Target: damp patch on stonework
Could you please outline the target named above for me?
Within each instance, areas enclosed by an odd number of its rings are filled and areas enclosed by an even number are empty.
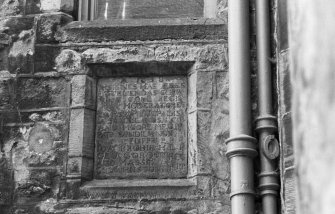
[[[48,151],[52,148],[53,144],[53,138],[51,134],[51,132],[45,125],[41,124],[36,124],[34,128],[30,131],[30,135],[28,140],[29,144],[29,149],[38,153],[43,153]]]
[[[85,69],[82,62],[82,58],[81,54],[76,52],[76,51],[66,49],[66,50],[61,51],[61,53],[56,57],[55,62],[56,68],[58,72],[72,72],[85,71]]]

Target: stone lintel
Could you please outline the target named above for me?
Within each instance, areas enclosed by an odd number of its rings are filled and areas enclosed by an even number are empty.
[[[90,181],[86,183],[81,187],[85,189],[90,188],[120,188],[120,187],[124,188],[128,188],[155,187],[183,187],[196,186],[197,182],[198,181],[194,178],[190,179],[155,179],[133,180],[124,180],[116,179],[96,180]]]
[[[187,40],[194,39],[207,39],[211,40],[216,39],[227,39],[227,28],[222,20],[218,19],[198,18],[200,19],[185,19],[177,18],[175,19],[141,19],[119,20],[115,20],[103,21],[99,20],[87,22],[72,22],[63,28],[61,35],[61,42],[83,42],[116,41],[120,40],[129,41],[143,41],[152,40],[175,39],[183,39]]]

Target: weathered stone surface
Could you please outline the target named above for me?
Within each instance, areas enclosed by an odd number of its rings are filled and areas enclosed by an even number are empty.
[[[280,50],[280,51],[288,49],[289,45],[288,44],[288,14],[287,9],[288,11],[287,3],[289,1],[285,0],[280,0],[282,1],[277,1],[278,3],[278,13],[277,17],[278,25],[278,37],[279,41],[277,42],[278,46],[278,50]]]
[[[28,14],[34,14],[41,13],[41,0],[26,0],[25,7],[25,12],[26,16]]]
[[[205,39],[209,40],[214,39],[226,39],[227,35],[225,23],[219,20],[213,19],[202,19],[197,19],[199,20],[187,19],[180,19],[172,20],[168,19],[154,20],[147,20],[144,22],[140,20],[122,20],[104,21],[80,22],[74,22],[69,24],[59,32],[60,41],[65,42],[89,42],[116,41],[120,40],[127,41],[135,41],[140,40],[144,41],[149,40],[178,39]]]
[[[283,51],[279,54],[278,69],[278,78],[279,92],[278,99],[279,97],[280,106],[279,110],[281,115],[283,115],[288,112],[292,111],[292,88],[291,73],[289,69],[289,64],[288,60],[289,56],[289,52],[287,51]]]
[[[0,82],[0,110],[6,110],[13,109],[15,105],[14,100],[13,91],[14,93],[14,87],[12,86],[13,82],[11,79],[5,79],[1,81]]]
[[[63,78],[42,78],[38,79],[20,78],[18,81],[17,95],[18,107],[20,109],[31,109],[51,107],[62,107],[69,106],[70,99],[69,88],[69,81]]]
[[[172,178],[185,177],[187,173],[187,140],[186,136],[187,124],[187,102],[185,102],[187,95],[187,84],[186,77],[130,77],[107,79],[100,79],[98,83],[97,135],[97,150],[96,159],[97,161],[96,178]]]
[[[31,127],[27,126],[7,126],[11,124],[5,124],[6,133],[11,133],[6,135],[4,147],[4,155],[11,160],[10,162],[12,169],[16,169],[12,172],[13,178],[11,179],[15,184],[15,196],[18,200],[10,202],[20,205],[26,206],[26,204],[31,204],[32,208],[36,202],[37,203],[47,197],[55,197],[58,193],[58,186],[60,177],[62,173],[63,156],[58,153],[59,150],[64,149],[63,141],[65,141],[64,136],[56,136],[65,130],[49,127],[49,122],[46,121],[40,122]],[[42,151],[45,147],[49,151]],[[43,161],[41,156],[45,156],[45,160]],[[10,194],[12,190],[8,189],[8,193]],[[42,129],[42,131],[38,133],[38,129]],[[8,185],[8,187],[14,188],[14,186]],[[36,143],[40,146],[41,147],[36,147]],[[61,160],[58,163],[55,159]],[[48,129],[55,129],[51,131]],[[19,211],[22,208],[18,208]]]
[[[13,16],[17,15],[24,14],[24,5],[25,1],[23,0],[1,0],[0,3],[0,18],[6,16]]]
[[[40,0],[40,8],[42,12],[55,12],[60,11],[70,13],[72,13],[74,9],[74,0]]]
[[[43,153],[51,149],[53,144],[53,138],[51,135],[51,131],[45,126],[41,124],[39,124],[35,126],[31,131],[29,139],[29,146],[31,151],[34,151],[38,153]]]
[[[32,73],[33,71],[33,65],[34,45],[34,41],[35,43],[34,36],[34,31],[32,30],[29,30],[25,31],[21,31],[21,32],[18,36],[16,41],[14,41],[9,51],[8,60],[9,67],[9,71],[12,73]]]
[[[219,43],[218,44],[198,45],[192,44],[188,45],[184,44],[176,45],[154,45],[146,46],[140,45],[123,47],[105,48],[91,48],[86,50],[81,54],[87,63],[116,63],[139,62],[150,62],[154,61],[163,62],[167,61],[172,62],[195,62],[192,69],[199,70],[209,71],[226,70],[228,62],[227,56],[227,45]]]
[[[197,107],[200,108],[211,109],[214,98],[215,76],[215,72],[197,72],[197,81],[195,90],[196,90]]]
[[[279,126],[281,127],[279,133],[280,133],[280,137],[282,144],[282,160],[286,168],[294,165],[293,156],[294,152],[293,145],[293,135],[292,116],[292,112],[287,112],[286,114],[282,116],[281,120],[279,122]]]
[[[81,54],[75,51],[67,49],[63,50],[62,50],[56,58],[55,61],[55,68],[56,68],[58,72],[63,73],[63,72],[70,73],[85,73],[87,69],[86,68],[85,64],[83,64],[83,60]]]
[[[282,181],[281,181],[283,186],[281,191],[282,191],[281,195],[284,200],[282,200],[282,209],[285,214],[295,214],[296,212],[297,195],[296,180],[294,173],[295,168],[293,167],[289,167],[291,168],[285,168],[282,172],[283,174]]]
[[[62,13],[57,13],[55,14],[45,14],[38,17],[36,35],[36,42],[39,43],[54,43],[58,42],[55,37],[55,35],[58,29],[62,26],[73,20],[74,19],[70,16],[66,14]]]
[[[218,0],[217,3],[218,4],[217,9],[217,18],[223,19],[222,20],[226,23],[228,23],[228,0]]]
[[[140,214],[163,213],[179,214],[212,213],[229,213],[229,176],[228,163],[224,156],[228,125],[227,97],[228,93],[228,77],[223,71],[227,70],[227,57],[226,0],[221,0],[219,10],[222,20],[203,19],[193,20],[152,20],[144,24],[136,20],[132,22],[103,22],[98,27],[97,22],[87,23],[70,23],[62,33],[62,26],[70,19],[65,15],[51,11],[59,11],[58,7],[65,2],[71,8],[72,1],[25,0],[25,14],[33,14],[47,12],[51,14],[10,17],[0,20],[1,35],[7,40],[1,56],[6,56],[12,49],[11,74],[7,71],[0,71],[0,105],[4,128],[1,133],[5,157],[12,166],[14,191],[13,212],[25,214],[48,213],[136,213]],[[92,182],[94,167],[95,120],[96,96],[96,79],[120,78],[124,76],[139,76],[139,73],[148,76],[176,75],[187,79],[188,88],[183,88],[185,108],[184,117],[185,123],[181,129],[176,131],[172,139],[179,138],[184,133],[184,146],[180,153],[185,159],[181,162],[186,166],[184,170],[160,177],[165,179],[133,179],[131,183],[138,182],[140,187],[116,186],[127,179],[108,180],[117,188],[101,186],[99,188],[83,189]],[[21,9],[16,11],[12,10],[5,14],[24,14]],[[3,68],[9,70],[9,61],[5,61]],[[103,121],[108,124],[112,121],[105,117]],[[180,145],[178,140],[170,145]],[[145,183],[146,187],[140,186],[141,182]],[[57,198],[66,200],[57,202]]]
[[[69,208],[66,212],[66,214],[87,214],[91,213],[96,214],[149,214],[197,214],[228,213],[231,211],[228,205],[223,205],[221,200],[205,200],[200,203],[192,200],[169,201],[165,201],[157,201],[152,203],[144,201],[137,203],[128,203],[118,209],[108,207],[103,205],[99,207],[95,207],[91,206],[84,208]]]
[[[89,179],[91,179],[93,175],[93,168],[94,146],[94,138],[95,116],[95,111],[83,108],[73,109],[71,111],[70,129],[69,138],[69,149],[68,156],[69,154],[68,165],[68,174]]]
[[[1,31],[11,36],[13,36],[17,35],[21,33],[21,31],[26,31],[32,29],[34,24],[34,17],[32,16],[17,16],[15,17],[7,17],[3,19],[0,20]]]
[[[0,20],[0,24],[0,69],[6,69],[15,74],[20,73],[29,73],[33,71],[33,67],[32,60],[33,60],[35,35],[33,29],[34,17],[11,17]]]
[[[96,89],[96,79],[94,79],[85,75],[76,75],[78,76],[74,76],[71,82],[72,87],[71,98],[71,106],[74,107],[80,107],[78,106],[94,109],[96,108],[96,98],[97,94]]]
[[[57,46],[50,46],[36,45],[35,48],[34,66],[34,70],[36,73],[43,72],[47,72],[56,71],[56,65],[55,61],[56,57],[60,54],[61,50],[61,48]]]
[[[6,158],[5,154],[1,153],[0,162],[0,206],[5,205],[11,205],[12,203],[12,199],[14,187],[13,176],[13,168],[10,159]]]
[[[71,110],[70,133],[69,155],[76,157],[84,156],[93,158],[94,154],[94,138],[95,116],[95,111],[83,108],[75,109]]]

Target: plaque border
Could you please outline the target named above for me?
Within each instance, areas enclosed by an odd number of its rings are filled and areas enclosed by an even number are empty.
[[[126,180],[130,182],[128,183],[133,183],[134,180],[141,180],[138,184],[140,186],[142,185],[142,181],[147,181],[149,186],[152,181],[161,180],[164,184],[164,180],[169,180],[167,179],[174,180],[180,180],[176,183],[184,183],[180,181],[182,181],[186,179],[187,179],[189,166],[188,165],[188,145],[189,147],[188,138],[188,87],[188,78],[186,74],[180,75],[181,74],[175,75],[153,75],[155,74],[148,76],[149,75],[143,76],[137,76],[135,72],[131,72],[135,75],[133,76],[127,76],[127,78],[131,78],[152,77],[152,76],[159,77],[173,77],[171,76],[178,77],[184,77],[187,83],[186,90],[186,108],[185,116],[187,117],[186,122],[185,133],[186,131],[186,142],[185,147],[186,145],[186,160],[185,162],[187,167],[186,170],[186,174],[187,175],[174,178],[136,178],[136,177],[129,179],[122,178],[118,179],[116,178],[103,178],[105,179],[97,178],[95,179],[96,176],[94,174],[97,168],[97,164],[98,163],[94,162],[94,167],[93,178],[96,180],[103,180],[107,181],[112,180],[118,181],[119,180]],[[98,78],[96,82],[97,86],[97,95],[98,93],[98,84],[99,80],[103,79],[116,78],[123,78],[120,76],[114,76],[112,77],[106,77]],[[95,138],[95,148],[94,159],[96,159],[97,152],[96,149],[96,145],[97,143]],[[143,64],[139,65],[138,66],[143,68]],[[130,70],[134,68],[135,67],[131,67]],[[97,100],[97,107],[98,105],[98,98]],[[161,71],[158,67],[157,70]],[[96,129],[95,131],[95,136],[96,134]],[[121,69],[124,70],[124,68]],[[167,68],[162,68],[165,69]],[[123,182],[118,182],[121,183]]]
[[[90,71],[88,75],[85,74],[74,76],[72,80],[72,96],[70,125],[69,136],[69,149],[67,165],[66,186],[73,190],[67,191],[66,198],[71,199],[78,199],[83,192],[96,191],[101,188],[112,189],[128,188],[165,187],[193,187],[197,186],[198,164],[197,129],[198,129],[197,106],[197,85],[198,77],[197,72],[194,67],[194,61],[155,62],[139,62],[109,63],[89,64]],[[99,78],[120,77],[120,76],[131,77],[143,77],[152,75],[159,76],[185,76],[187,79],[187,162],[188,173],[186,178],[176,179],[94,179],[95,135],[96,110],[97,104],[97,83]],[[201,111],[209,111],[206,109],[201,109]],[[135,69],[139,66],[139,72]],[[125,73],[125,67],[129,69]]]

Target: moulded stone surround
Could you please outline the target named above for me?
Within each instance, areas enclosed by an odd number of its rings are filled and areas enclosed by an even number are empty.
[[[163,197],[164,193],[168,197],[192,197],[195,188],[197,188],[198,182],[202,183],[203,180],[194,176],[210,174],[212,169],[210,157],[212,153],[210,149],[207,145],[211,127],[211,101],[214,90],[212,84],[215,72],[196,71],[196,62],[192,61],[156,62],[154,61],[150,62],[133,62],[117,63],[106,63],[92,64],[90,73],[96,77],[92,78],[86,75],[75,75],[72,79],[72,105],[70,127],[69,154],[68,167],[68,180],[71,184],[76,178],[82,181],[87,181],[80,188],[78,197],[102,197],[113,198],[113,194],[132,194],[133,190],[128,188],[130,184],[135,182],[133,189],[149,188],[154,185],[156,194],[159,188],[164,188],[162,196],[157,195],[152,198]],[[92,154],[95,142],[93,137],[96,133],[95,127],[95,123],[105,122],[99,120],[95,121],[95,108],[97,100],[95,96],[101,96],[102,91],[97,90],[95,85],[101,80],[107,80],[115,75],[122,80],[122,71],[128,78],[141,76],[157,78],[163,74],[162,79],[166,77],[185,77],[187,80],[187,121],[187,128],[188,132],[186,140],[187,142],[187,174],[185,178],[181,179],[154,179],[150,180],[141,178],[133,180],[133,175],[128,177],[125,175],[122,180],[114,179],[99,179],[98,177],[93,180],[94,168]],[[176,193],[172,187],[176,185],[182,189],[183,194]],[[122,190],[125,193],[116,192],[115,188],[127,188]],[[146,193],[140,193],[143,197],[150,196]],[[136,70],[137,66],[142,69]],[[105,190],[101,193],[103,186]],[[97,149],[95,156],[97,159]]]

